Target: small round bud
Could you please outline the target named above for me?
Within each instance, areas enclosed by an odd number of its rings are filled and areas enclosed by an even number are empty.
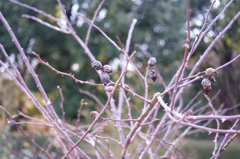
[[[211,68],[207,68],[205,71],[205,74],[210,77],[216,74],[217,74],[217,70],[216,72],[215,69]]]
[[[8,123],[10,126],[11,127],[15,125],[15,121],[11,120],[9,121],[8,122]]]
[[[148,61],[148,67],[152,67],[156,65],[156,61],[157,62],[155,57],[151,57]]]
[[[110,65],[104,65],[103,67],[103,71],[107,73],[112,73],[112,69]]]
[[[211,82],[208,78],[204,78],[201,83],[203,87],[203,93],[206,94],[207,94],[211,91],[212,87],[211,86]]]
[[[97,118],[99,115],[100,114],[96,111],[91,111],[90,114],[93,119]]]
[[[114,87],[112,86],[106,86],[104,89],[105,91],[110,92],[112,91]]]
[[[110,82],[110,78],[108,74],[104,72],[102,72],[100,76],[100,79],[101,81],[104,85],[105,86]]]
[[[149,75],[149,76],[155,83],[157,76],[156,71],[154,70],[150,70]]]
[[[102,65],[100,61],[94,60],[92,60],[91,64],[92,68],[94,68],[96,70],[101,70],[102,69]]]

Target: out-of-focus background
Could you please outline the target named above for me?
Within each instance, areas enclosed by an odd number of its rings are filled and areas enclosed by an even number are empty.
[[[38,63],[35,57],[30,54],[32,50],[39,54],[43,60],[48,62],[55,68],[61,71],[74,74],[79,79],[100,83],[99,75],[91,67],[91,61],[80,46],[71,35],[67,35],[56,31],[30,19],[21,17],[22,14],[29,14],[55,25],[51,20],[38,13],[20,6],[9,1],[0,1],[0,10],[10,25],[37,73],[42,84],[53,104],[54,108],[60,117],[62,116],[60,105],[61,99],[57,86],[62,87],[64,98],[64,109],[66,113],[66,121],[72,124],[76,123],[77,113],[82,99],[89,104],[82,107],[80,124],[90,124],[92,120],[88,113],[93,110],[101,111],[97,103],[87,96],[80,93],[79,89],[87,90],[94,94],[104,103],[107,98],[103,88],[80,84],[76,84],[71,78],[58,75],[47,67]],[[152,55],[157,58],[157,66],[167,85],[180,65],[184,54],[184,45],[186,37],[186,10],[185,1],[179,0],[160,1],[156,0],[115,0],[105,2],[98,14],[95,23],[113,40],[118,44],[117,35],[125,45],[129,28],[133,18],[138,20],[134,30],[131,43],[130,52],[134,50],[134,44],[138,44]],[[20,133],[13,127],[11,129],[7,124],[8,116],[0,110],[0,158],[4,159],[17,158],[37,158],[39,151]],[[219,71],[217,80],[208,96],[212,97],[221,89],[219,96],[213,102],[215,109],[221,106],[231,107],[240,102],[240,62],[235,62]],[[197,71],[202,71],[209,67],[216,68],[229,61],[240,52],[240,19],[238,19],[214,47],[201,65]],[[2,67],[0,67],[0,104],[14,115],[18,110],[30,116],[41,118],[40,113],[23,93],[19,91]],[[97,59],[104,64],[110,64],[113,69],[110,80],[114,81],[118,78],[121,71],[122,54],[94,27],[91,32],[88,47]],[[62,0],[69,18],[80,38],[85,39],[89,24],[82,18],[78,16],[77,11],[91,20],[96,9],[101,1],[97,0]],[[234,1],[220,17],[203,39],[190,61],[186,75],[207,47],[229,22],[240,9],[240,1]],[[188,136],[183,143],[183,151],[190,157],[196,156],[203,159],[209,158],[214,147],[213,136],[204,131]],[[2,22],[0,22],[0,42],[5,48],[14,63],[20,70],[21,74],[29,87],[41,102],[41,96],[33,80],[19,55],[17,50]],[[204,22],[206,13],[212,1],[195,0],[190,2],[191,16],[191,45]],[[45,142],[51,140],[52,135],[47,127],[22,125],[23,129],[42,146],[47,146]],[[56,1],[21,0],[21,2],[40,9],[61,19],[61,13]],[[141,94],[142,90],[141,84],[130,64],[126,78],[126,82],[132,90]],[[182,94],[184,106],[203,88],[198,80]],[[136,46],[137,53],[133,60],[140,71],[144,73],[147,65],[148,57]],[[220,158],[239,158],[240,153],[237,139],[229,146],[227,151],[221,154]],[[229,1],[223,0],[217,0],[212,9],[208,20],[209,24],[220,12]],[[156,92],[162,92],[164,89],[158,78],[155,83],[149,81],[149,98]],[[131,101],[140,110],[144,103],[133,97]],[[56,157],[61,156],[61,152],[56,144],[55,147],[50,154]],[[203,106],[208,102],[201,94],[198,99],[201,103],[196,108]],[[221,125],[223,129],[229,128],[233,123],[229,121]],[[227,114],[239,114],[240,110],[237,108],[227,112]],[[136,119],[140,114],[136,110],[132,115]],[[0,53],[1,60],[6,61],[2,53]],[[123,116],[128,111],[124,106]],[[164,99],[168,104],[169,100],[167,95]],[[110,127],[104,133],[111,133]],[[160,119],[162,111],[159,111],[158,115]],[[220,133],[219,140],[223,139]]]

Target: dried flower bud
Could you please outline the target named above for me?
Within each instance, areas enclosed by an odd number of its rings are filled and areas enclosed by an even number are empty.
[[[91,64],[92,68],[94,68],[96,70],[101,70],[102,69],[102,65],[100,61],[94,60],[92,60]]]
[[[102,72],[100,76],[100,79],[101,81],[104,85],[105,86],[110,82],[110,78],[108,74],[104,72]]]
[[[151,57],[148,61],[148,67],[152,67],[156,65],[156,61],[157,62],[155,57]]]
[[[211,91],[212,87],[211,86],[211,82],[208,78],[204,78],[201,83],[203,87],[203,93],[206,94],[207,94]]]
[[[96,111],[91,111],[90,114],[93,119],[97,118],[99,115],[100,114]]]
[[[104,65],[103,67],[103,71],[107,73],[112,73],[112,69],[110,65]]]
[[[214,83],[216,82],[216,80],[214,76],[210,76],[212,77],[208,77],[209,80]]]
[[[11,127],[15,125],[15,121],[11,120],[9,121],[8,122],[8,123],[10,126]]]
[[[207,68],[205,71],[205,74],[210,77],[216,74],[217,74],[217,70],[216,72],[215,69],[211,68]]]
[[[150,70],[149,75],[149,76],[155,83],[157,76],[156,71],[154,70]]]
[[[106,90],[104,91],[111,92],[114,87],[112,86],[107,86],[103,89]]]

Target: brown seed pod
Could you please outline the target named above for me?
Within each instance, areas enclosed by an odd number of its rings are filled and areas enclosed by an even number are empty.
[[[215,69],[211,68],[207,68],[205,71],[205,74],[210,77],[216,74],[217,74],[217,70],[216,72]]]
[[[211,82],[208,78],[204,78],[201,83],[203,87],[203,93],[206,94],[207,94],[211,91],[212,87],[211,86]]]
[[[149,75],[149,76],[155,83],[157,76],[156,71],[154,70],[150,70]]]
[[[100,79],[101,81],[104,85],[105,86],[110,82],[110,78],[108,74],[109,73],[102,72],[100,76]]]
[[[106,90],[104,91],[111,92],[114,87],[112,86],[107,86],[103,89]]]
[[[102,65],[100,61],[94,60],[92,60],[91,64],[92,68],[94,68],[96,70],[101,70],[102,69]]]
[[[103,67],[103,71],[107,73],[112,73],[112,69],[110,65],[104,65]]]
[[[93,119],[94,119],[99,116],[99,113],[96,111],[91,111],[90,114]]]
[[[156,65],[156,61],[157,62],[155,57],[151,57],[148,61],[148,67],[152,67]]]

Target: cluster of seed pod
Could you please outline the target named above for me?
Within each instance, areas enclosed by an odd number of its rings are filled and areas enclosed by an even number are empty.
[[[204,72],[203,75],[203,79],[201,83],[203,87],[203,92],[204,94],[208,94],[211,90],[212,89],[211,82],[215,83],[216,81],[215,77],[213,76],[218,73],[217,72],[215,69],[211,68],[207,68]]]
[[[104,65],[103,67],[101,62],[96,60],[92,60],[91,64],[92,68],[94,68],[96,70],[100,70],[101,72],[100,79],[101,81],[104,85],[105,87],[110,81],[110,75],[109,77],[108,73],[112,73],[112,70],[110,65]]]
[[[156,65],[156,61],[157,62],[155,57],[151,57],[148,61],[148,67],[152,67]],[[155,83],[157,76],[156,71],[154,70],[150,70],[149,75],[149,76]]]

